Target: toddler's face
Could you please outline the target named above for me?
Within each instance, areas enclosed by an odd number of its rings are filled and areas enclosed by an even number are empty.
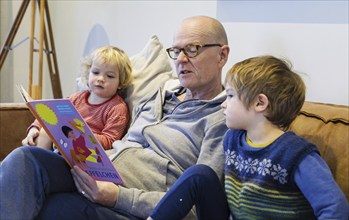
[[[89,86],[91,93],[93,93],[102,98],[109,98],[115,95],[119,86],[119,70],[116,64],[101,63],[97,61],[93,61],[93,62],[90,69],[89,76]]]
[[[221,106],[224,111],[224,115],[226,120],[226,124],[228,128],[233,129],[241,129],[246,130],[250,120],[254,120],[251,114],[251,111],[247,109],[243,102],[240,100],[236,92],[231,86],[227,85],[226,86],[227,99],[221,104]]]

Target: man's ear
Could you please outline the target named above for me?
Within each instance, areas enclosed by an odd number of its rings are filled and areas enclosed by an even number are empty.
[[[224,45],[221,47],[221,51],[219,55],[220,55],[220,64],[222,68],[226,63],[227,62],[230,50],[229,46],[228,45]]]
[[[258,94],[255,101],[255,106],[254,104],[255,109],[257,112],[261,112],[266,110],[269,104],[269,102],[268,97],[264,94],[260,93],[262,94]]]

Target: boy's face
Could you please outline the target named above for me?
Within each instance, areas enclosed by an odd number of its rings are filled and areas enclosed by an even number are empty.
[[[224,111],[224,115],[226,120],[226,124],[228,128],[233,129],[240,129],[247,130],[248,126],[253,119],[252,111],[248,110],[244,104],[239,98],[236,92],[231,86],[227,85],[226,86],[227,99],[221,104],[221,106]]]
[[[91,93],[95,93],[98,97],[103,98],[109,98],[115,95],[119,86],[119,70],[117,66],[117,65],[105,63],[101,63],[96,60],[92,63],[89,74],[89,86]]]

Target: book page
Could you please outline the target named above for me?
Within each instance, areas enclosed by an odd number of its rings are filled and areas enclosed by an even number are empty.
[[[24,88],[21,84],[16,84],[16,86],[18,90],[21,95],[21,96],[25,102],[28,102],[33,100],[30,96],[29,94]]]
[[[38,100],[28,101],[27,104],[29,108],[35,117],[41,124],[63,157],[71,167],[75,165],[79,166],[83,170],[93,178],[97,180],[108,181],[123,185],[123,180],[113,165],[105,151],[96,138],[87,124],[70,101],[69,99],[52,99],[50,100]],[[27,96],[24,89],[23,96],[26,100],[30,99]]]

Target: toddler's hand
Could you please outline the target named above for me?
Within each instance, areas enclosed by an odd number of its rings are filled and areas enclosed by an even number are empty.
[[[36,127],[32,127],[29,131],[25,139],[22,140],[22,145],[26,145],[26,146],[30,145],[31,146],[35,146],[36,144],[35,140],[39,135],[39,131]]]

